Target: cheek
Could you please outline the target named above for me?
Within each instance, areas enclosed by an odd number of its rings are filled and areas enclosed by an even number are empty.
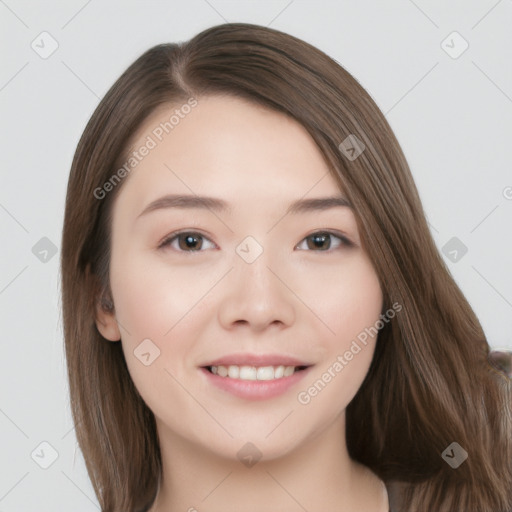
[[[322,337],[331,348],[341,350],[366,328],[373,326],[381,314],[383,303],[383,298],[379,280],[367,256],[360,252],[349,257],[339,265],[320,268],[311,273],[311,279],[301,280],[302,286],[300,293],[310,310],[323,323]]]
[[[372,360],[378,335],[376,325],[382,312],[383,298],[379,280],[369,260],[359,254],[336,271],[331,270],[323,276],[316,275],[317,282],[323,283],[321,288],[316,287],[316,294],[310,291],[305,302],[311,303],[311,309],[322,321],[323,326],[321,338],[322,362],[302,389],[303,394],[298,396],[298,402],[304,405],[311,403],[320,415],[330,411],[334,415],[347,406],[357,392],[366,375]]]
[[[116,317],[121,325],[122,347],[130,375],[138,391],[149,408],[175,430],[185,432],[186,427],[179,419],[183,417],[193,417],[197,412],[197,405],[183,389],[180,384],[188,379],[191,363],[191,340],[197,338],[203,327],[198,318],[198,311],[204,311],[204,305],[198,301],[208,289],[208,282],[212,277],[199,279],[205,290],[186,286],[191,276],[178,270],[165,273],[155,264],[148,265],[148,261],[137,256],[125,254],[122,259],[116,260],[113,254],[111,269],[111,286],[116,309]],[[180,410],[180,416],[172,415],[172,410]]]
[[[196,364],[194,348],[194,340],[200,339],[203,332],[216,310],[209,292],[219,279],[218,273],[208,269],[173,267],[141,253],[125,251],[119,259],[113,252],[111,267],[111,284],[117,319],[121,327],[122,346],[129,371],[136,386],[149,405],[160,394],[154,390],[161,389],[173,396],[176,386],[171,374],[180,382],[186,379],[190,368]],[[143,364],[148,360],[152,361],[148,367]]]
[[[311,304],[311,309],[320,320],[318,333],[323,333],[318,339],[322,354],[322,361],[308,385],[318,382],[315,389],[311,389],[311,394],[305,390],[307,395],[305,399],[313,398],[317,406],[331,408],[333,403],[345,407],[357,392],[367,373],[373,357],[377,335],[376,325],[382,311],[383,299],[379,280],[368,258],[359,253],[339,267],[336,271],[331,268],[322,273],[318,272],[314,275],[317,285],[315,294],[310,290],[304,302]],[[302,293],[306,294],[305,288]]]
[[[181,325],[182,319],[186,318],[192,309],[202,308],[201,299],[215,283],[217,278],[210,272],[186,269],[163,264],[158,258],[151,258],[135,252],[131,254],[125,253],[122,258],[112,257],[111,283],[118,319],[126,328],[126,338],[135,341],[147,338],[164,341],[170,337],[175,326]]]
[[[136,259],[124,258],[122,262],[112,260],[111,284],[118,322],[124,327],[122,338],[124,342],[136,343],[145,338],[157,339],[167,330],[171,327],[173,305],[174,299],[169,283],[153,279],[153,270],[139,263]]]

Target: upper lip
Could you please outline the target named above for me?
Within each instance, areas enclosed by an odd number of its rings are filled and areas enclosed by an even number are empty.
[[[232,365],[243,366],[256,366],[260,367],[265,366],[277,366],[281,365],[286,366],[310,366],[311,364],[290,356],[277,354],[251,354],[237,353],[220,357],[206,364],[202,365],[202,367],[213,366],[228,366]]]

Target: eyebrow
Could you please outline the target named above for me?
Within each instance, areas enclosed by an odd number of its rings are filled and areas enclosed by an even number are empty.
[[[163,209],[172,208],[206,209],[218,212],[231,212],[231,208],[226,201],[216,198],[206,196],[190,195],[166,195],[153,201],[143,209],[138,218],[150,212]],[[305,213],[315,211],[321,211],[337,207],[345,207],[353,209],[352,204],[345,198],[341,196],[331,196],[318,198],[300,199],[291,203],[287,209],[286,214],[294,214]]]

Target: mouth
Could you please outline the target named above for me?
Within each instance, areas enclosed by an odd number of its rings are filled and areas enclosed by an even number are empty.
[[[228,365],[219,365],[215,366],[211,365],[202,367],[213,375],[228,379],[235,379],[245,381],[264,381],[277,380],[292,376],[296,373],[306,370],[310,365],[291,366],[279,365],[272,366]]]

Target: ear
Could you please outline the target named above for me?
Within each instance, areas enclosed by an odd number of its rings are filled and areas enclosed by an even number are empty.
[[[103,294],[98,301],[96,305],[96,309],[95,322],[98,330],[104,338],[110,341],[120,341],[121,337],[121,334],[116,320],[114,307],[111,298]]]

